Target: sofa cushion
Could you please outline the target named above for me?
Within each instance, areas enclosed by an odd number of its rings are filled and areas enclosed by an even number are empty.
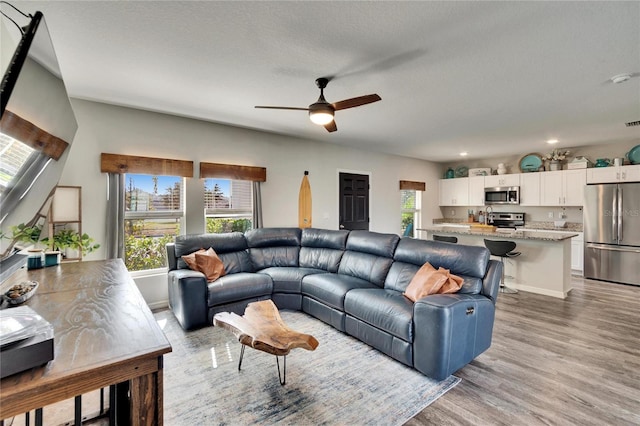
[[[359,288],[378,288],[366,280],[355,277],[331,273],[322,273],[305,276],[302,280],[302,294],[313,298],[332,308],[344,311],[344,298],[348,291]]]
[[[325,248],[343,250],[346,248],[346,242],[350,232],[346,230],[330,230],[311,228],[302,229],[301,238],[301,247]]]
[[[362,231],[356,230],[350,232],[347,241],[346,250],[372,254],[373,255],[392,258],[397,245],[400,239],[398,235],[392,234],[385,234],[367,231]]]
[[[468,246],[457,244],[444,243],[439,241],[423,240],[408,238],[402,238],[398,244],[394,256],[394,260],[421,266],[425,263],[428,262],[437,268],[442,267],[449,270],[456,275],[462,275],[479,278],[483,278],[486,272],[490,256],[488,248],[479,246]]]
[[[226,275],[238,273],[247,273],[255,271],[252,264],[247,251],[243,249],[243,251],[230,252],[226,253],[218,253],[219,258],[222,260],[225,270]]]
[[[177,236],[175,242],[175,255],[177,259],[177,268],[184,269],[188,267],[181,257],[201,249],[213,248],[223,262],[227,274],[239,272],[251,272],[253,270],[246,252],[247,244],[243,234],[238,232],[233,233],[215,234],[181,235]],[[225,254],[231,254],[231,256],[225,256]]]
[[[297,228],[260,228],[252,230],[246,232],[245,235],[249,249],[249,255],[252,263],[255,270],[261,270],[270,267],[297,267],[299,258],[301,229]]]
[[[249,248],[273,247],[286,246],[300,246],[301,233],[301,229],[297,228],[257,228],[245,232],[245,237]]]
[[[301,293],[301,281],[304,276],[312,274],[325,273],[323,270],[310,268],[288,267],[271,267],[258,271],[258,273],[269,275],[273,282],[273,293]]]
[[[338,271],[339,274],[346,275],[359,278],[372,283],[379,287],[383,287],[386,276],[393,262],[392,259],[371,254],[351,251],[346,251],[342,257]]]
[[[403,340],[409,342],[413,342],[413,303],[405,297],[400,292],[376,288],[377,289],[355,289],[348,292],[345,297],[344,307],[346,314],[356,318]]]
[[[346,251],[341,259],[338,273],[355,277],[368,281],[379,287],[383,287],[385,278],[393,262],[392,259],[393,253],[399,240],[399,236],[392,234],[384,234],[366,231],[351,231],[347,240]]]
[[[457,293],[466,294],[481,294],[483,280],[489,260],[489,251],[484,247],[457,245],[435,241],[402,238],[397,247],[393,263],[385,279],[384,288],[404,292],[415,274],[424,263],[428,262],[437,268],[441,267],[449,269],[451,273],[463,278],[463,286]],[[479,274],[480,270],[484,271]]]
[[[226,275],[213,282],[208,284],[208,305],[209,307],[243,300],[258,297],[271,295],[273,288],[272,280],[267,274],[245,273],[237,273],[230,275]]]
[[[299,265],[303,267],[321,269],[327,272],[337,272],[340,262],[346,246],[346,241],[350,231],[342,230],[325,230],[310,228],[302,229],[300,256],[299,254]]]

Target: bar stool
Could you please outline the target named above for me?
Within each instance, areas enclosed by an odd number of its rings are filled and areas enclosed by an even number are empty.
[[[500,257],[500,261],[503,265],[500,289],[501,292],[510,294],[514,294],[518,292],[518,290],[506,287],[504,283],[505,274],[504,261],[505,258],[513,258],[521,255],[521,252],[512,251],[516,248],[516,243],[512,241],[501,241],[484,239],[485,246],[489,249],[491,255]]]
[[[457,237],[449,236],[433,235],[433,240],[436,241],[440,241],[452,243],[457,243],[458,240]]]

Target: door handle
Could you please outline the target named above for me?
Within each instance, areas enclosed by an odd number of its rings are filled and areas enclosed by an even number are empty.
[[[623,234],[623,190],[620,185],[617,189],[617,199],[618,203],[617,216],[617,236],[618,242],[622,241],[624,237]]]
[[[340,224],[339,227],[339,229],[345,229],[344,225]]]
[[[611,251],[636,253],[640,254],[640,249],[627,247],[623,246],[615,246],[596,244],[591,243],[587,243],[584,247],[589,248],[600,250]]]

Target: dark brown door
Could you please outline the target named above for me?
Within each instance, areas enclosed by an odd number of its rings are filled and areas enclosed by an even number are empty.
[[[356,174],[344,173],[340,173],[339,178],[340,203],[339,210],[340,208],[339,228],[350,230],[369,230],[369,176]]]

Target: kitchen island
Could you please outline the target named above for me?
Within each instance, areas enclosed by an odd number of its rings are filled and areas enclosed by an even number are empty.
[[[434,234],[457,237],[459,244],[484,246],[484,239],[507,241],[514,241],[517,245],[515,250],[523,253],[518,257],[505,260],[505,285],[511,288],[534,293],[561,298],[565,298],[571,289],[571,238],[578,236],[576,232],[553,232],[518,230],[505,230],[495,231],[483,229],[477,230],[468,226],[459,226],[434,225],[419,230],[426,234],[426,239],[432,239]]]

